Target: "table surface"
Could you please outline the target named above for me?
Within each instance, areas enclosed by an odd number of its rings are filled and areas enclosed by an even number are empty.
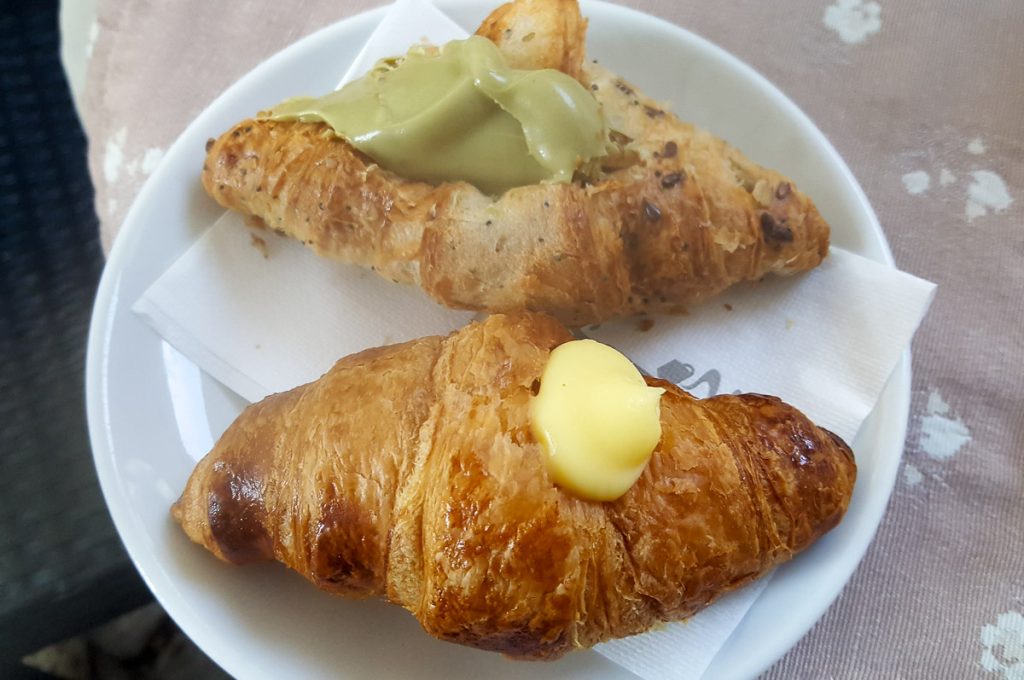
[[[1024,418],[1019,387],[1024,372],[1024,202],[1020,201],[1024,178],[1024,3],[1014,0],[965,3],[954,0],[791,0],[777,4],[724,0],[712,6],[692,0],[628,0],[622,3],[670,20],[712,40],[754,66],[809,114],[847,160],[875,207],[902,269],[939,283],[938,296],[913,345],[913,406],[902,472],[879,534],[859,570],[822,622],[766,675],[770,677],[1024,677],[1024,460]],[[266,57],[321,26],[380,3],[369,0],[308,0],[300,12],[271,0],[243,0],[229,5],[193,0],[165,3],[97,1],[97,20],[79,43],[89,55],[80,104],[90,142],[89,164],[96,187],[104,243],[107,247],[148,172],[189,121],[225,88]]]

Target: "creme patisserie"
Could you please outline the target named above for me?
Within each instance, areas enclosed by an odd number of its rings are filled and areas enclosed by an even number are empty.
[[[574,338],[548,315],[491,316],[443,338],[430,337],[347,356],[317,381],[246,408],[193,473],[172,512],[190,538],[229,563],[279,560],[326,591],[352,597],[383,597],[408,609],[432,636],[521,658],[548,659],[613,638],[644,632],[659,622],[681,620],[809,546],[841,520],[849,502],[857,471],[847,444],[775,397],[728,394],[699,401],[664,380],[645,379],[659,389],[661,437],[639,479],[614,502],[585,501],[552,482],[543,448],[531,432],[530,411],[553,350]]]
[[[465,181],[490,194],[499,194],[514,187],[546,181],[570,182],[582,163],[607,155],[610,142],[598,102],[578,81],[554,69],[522,70],[509,68],[496,44],[481,36],[471,36],[464,40],[453,40],[439,47],[414,45],[404,57],[380,60],[370,73],[321,98],[296,97],[276,105],[264,116],[273,120],[327,123],[336,134],[389,170],[404,177],[437,184],[447,181]]]
[[[549,356],[540,380],[540,387],[530,405],[531,431],[545,452],[550,478],[556,483],[580,498],[601,501],[617,500],[636,482],[661,438],[660,403],[663,388],[649,386],[640,372],[625,356],[608,346],[591,339],[581,339],[563,343],[554,349]]]
[[[544,181],[490,194],[465,181],[415,182],[369,157],[322,123],[264,118],[242,122],[210,144],[202,178],[205,189],[222,205],[302,241],[320,255],[367,266],[393,281],[418,284],[437,301],[450,307],[495,312],[533,310],[551,313],[567,324],[580,325],[638,312],[677,311],[715,295],[732,285],[772,274],[792,274],[816,267],[828,251],[829,229],[812,203],[788,178],[757,165],[717,137],[686,124],[615,74],[583,59],[585,24],[575,0],[518,0],[495,10],[476,32],[494,43],[509,68],[523,70],[553,68],[575,79],[599,103],[609,134],[611,154],[580,166],[571,181]]]

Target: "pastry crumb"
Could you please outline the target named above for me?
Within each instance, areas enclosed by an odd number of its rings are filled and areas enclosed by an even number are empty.
[[[647,318],[637,321],[637,329],[642,332],[649,332],[654,326],[656,322],[652,319]]]
[[[795,324],[795,321],[791,319],[787,318],[785,324],[785,326],[786,330],[790,330]]]
[[[728,303],[726,303],[722,306],[728,311],[733,311],[733,309],[734,309],[732,305]]]
[[[251,244],[263,255],[264,259],[269,259],[269,253],[266,241],[255,234],[250,234],[251,238]]]
[[[243,218],[246,225],[251,228],[254,229],[264,230],[268,228],[266,222],[262,218],[255,216],[247,216]]]

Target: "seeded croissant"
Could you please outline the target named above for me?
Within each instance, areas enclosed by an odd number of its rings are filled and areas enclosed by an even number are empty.
[[[757,395],[719,396],[699,401],[664,380],[646,379],[666,390],[661,401],[662,436],[639,480],[618,501],[583,501],[551,483],[544,452],[531,433],[528,408],[552,349],[573,337],[552,317],[535,314],[515,317],[496,315],[450,335],[368,350],[343,359],[318,381],[266,399],[244,411],[194,471],[172,513],[191,539],[229,563],[279,560],[328,592],[351,597],[383,597],[408,609],[434,637],[520,658],[551,659],[605,640],[643,632],[659,622],[685,619],[725,592],[751,580],[804,549],[839,522],[850,500],[857,469],[848,445],[776,398]]]
[[[464,182],[432,184],[408,180],[375,164],[322,124],[248,119],[210,143],[202,175],[203,186],[220,204],[301,241],[322,256],[366,266],[397,282],[418,284],[437,301],[450,307],[491,312],[544,311],[573,326],[639,312],[678,311],[711,297],[738,282],[756,280],[770,273],[791,274],[816,267],[828,251],[829,229],[812,202],[782,175],[758,166],[723,141],[680,120],[605,68],[583,60],[585,28],[576,0],[519,0],[500,7],[483,22],[477,33],[495,42],[513,68],[558,68],[592,90],[622,151],[592,175],[569,184],[537,184],[512,189],[493,197]]]

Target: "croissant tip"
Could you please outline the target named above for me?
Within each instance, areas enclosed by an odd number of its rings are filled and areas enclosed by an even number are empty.
[[[855,457],[852,448],[842,437],[827,429],[819,426],[819,429],[828,436],[838,449],[844,453],[850,461],[854,461]]]
[[[183,513],[182,502],[180,498],[172,504],[170,509],[170,513],[174,520],[180,524],[183,520]]]

